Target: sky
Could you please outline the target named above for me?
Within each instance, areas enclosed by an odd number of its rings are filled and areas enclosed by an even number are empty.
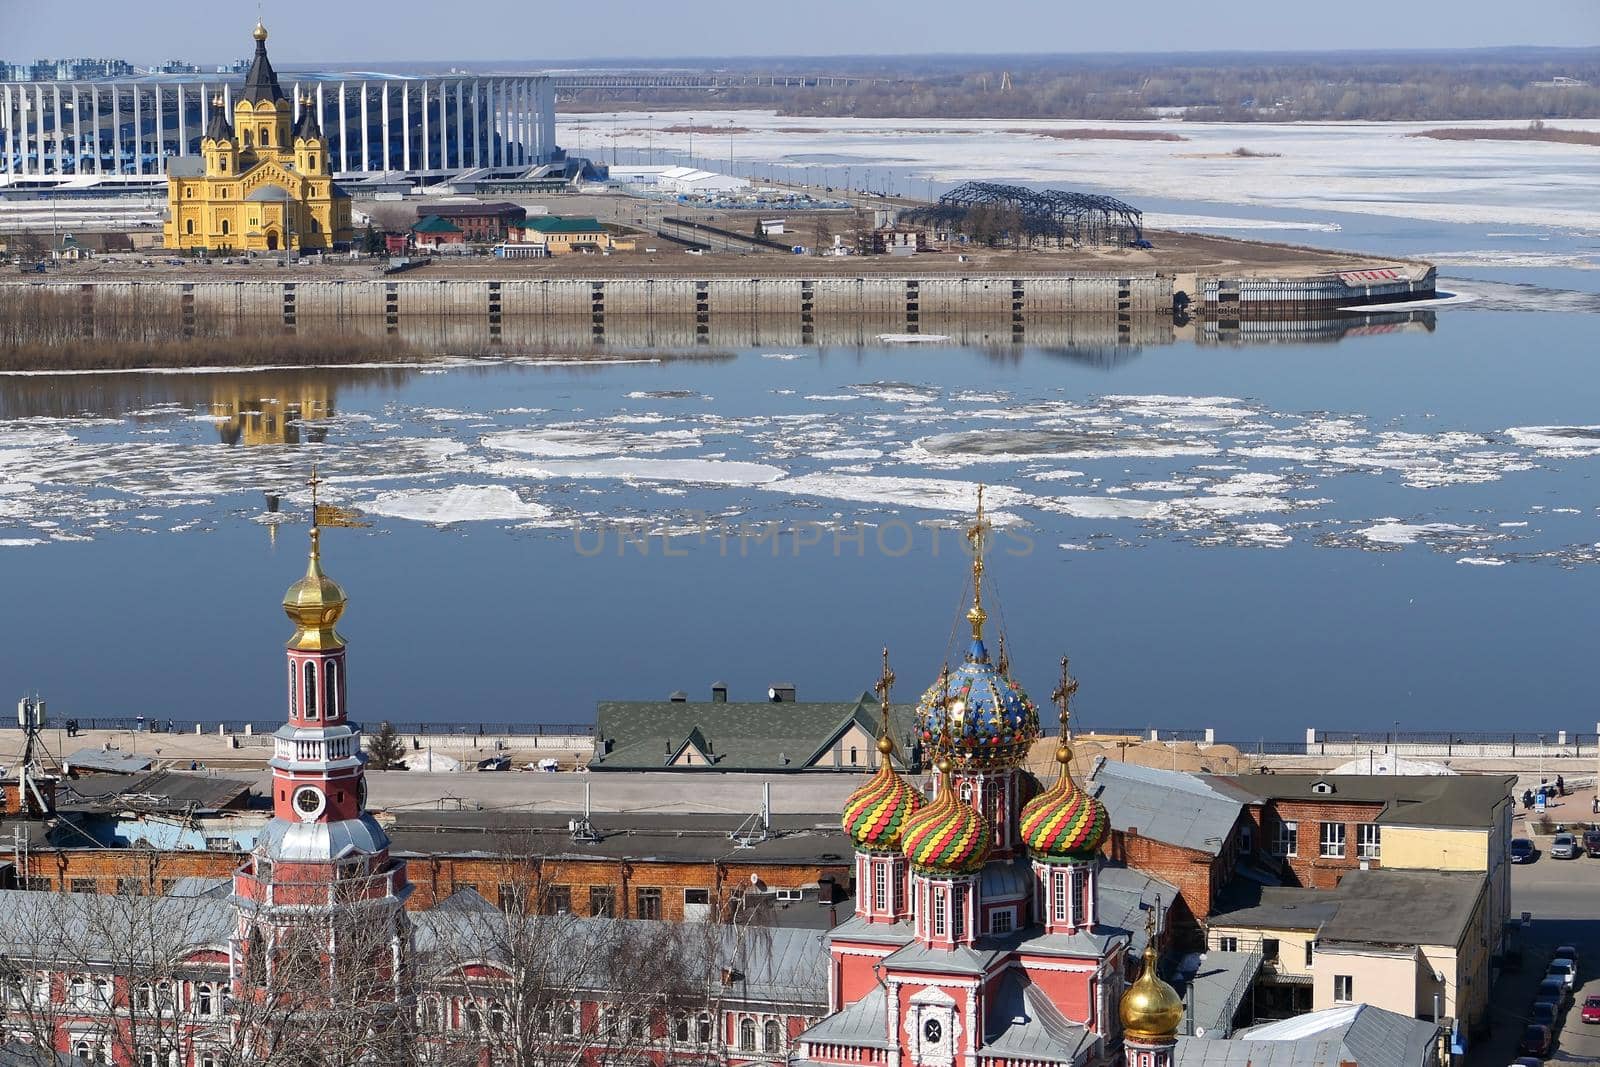
[[[1448,4],[1358,0],[1316,5],[1297,0],[1237,0],[1211,5],[1175,0],[1145,0],[1140,4],[1020,0],[991,9],[975,0],[819,0],[782,4],[751,0],[609,0],[563,3],[546,0],[477,0],[459,7],[436,0],[353,0],[318,4],[241,0],[202,4],[187,0],[0,0],[0,57],[14,62],[44,56],[117,56],[144,65],[172,57],[213,64],[247,53],[258,9],[271,31],[274,61],[281,66],[403,60],[570,60],[583,58],[772,55],[1187,51],[1221,49],[1288,50],[1485,47],[1499,45],[1600,46],[1600,0],[1538,0],[1536,17],[1520,17],[1502,0],[1456,0]]]

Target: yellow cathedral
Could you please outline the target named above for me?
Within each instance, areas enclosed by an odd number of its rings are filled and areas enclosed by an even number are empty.
[[[283,92],[266,52],[267,29],[259,21],[253,32],[256,50],[244,84],[234,104],[231,124],[220,97],[214,99],[198,156],[169,160],[168,183],[169,211],[164,227],[165,248],[197,249],[220,253],[343,248],[351,239],[351,198],[332,179],[326,142],[309,99],[301,100],[299,123],[293,123],[293,105]]]

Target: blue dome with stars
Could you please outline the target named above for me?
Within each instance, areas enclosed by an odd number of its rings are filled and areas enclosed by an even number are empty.
[[[991,658],[980,635],[975,635],[962,663],[946,671],[922,697],[917,710],[917,733],[926,751],[949,755],[957,770],[982,770],[1015,767],[1023,762],[1040,734],[1037,708],[1020,686]]]

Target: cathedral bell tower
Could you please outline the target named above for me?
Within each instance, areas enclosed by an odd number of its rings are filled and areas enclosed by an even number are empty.
[[[235,874],[233,900],[238,913],[238,931],[230,951],[234,998],[255,1004],[293,997],[300,1003],[351,1001],[392,1013],[410,996],[410,929],[403,904],[412,891],[404,862],[390,857],[388,836],[365,810],[364,762],[359,730],[347,721],[344,637],[335,629],[347,603],[344,590],[321,569],[318,491],[321,479],[313,473],[309,560],[305,574],[285,594],[282,607],[296,629],[287,644],[287,718],[274,735],[274,755],[271,760],[273,817],[262,830],[249,861]]]

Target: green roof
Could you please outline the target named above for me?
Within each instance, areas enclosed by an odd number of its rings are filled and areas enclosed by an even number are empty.
[[[685,701],[603,702],[597,705],[596,736],[602,753],[590,762],[590,770],[666,770],[687,746],[712,763],[702,768],[697,760],[693,770],[784,772],[805,771],[831,748],[852,722],[859,723],[869,734],[876,735],[880,711],[875,696],[866,692],[855,702],[689,702]],[[891,733],[896,743],[895,762],[903,768],[914,749],[915,707],[897,704],[891,706]],[[876,753],[862,752],[857,770],[867,770]]]
[[[461,232],[458,227],[436,215],[429,215],[419,221],[412,227],[412,231],[418,233],[457,233]]]
[[[543,233],[597,233],[605,230],[594,217],[580,217],[566,218],[555,216],[534,216],[526,219],[519,224],[513,224],[525,230],[533,230]]]

